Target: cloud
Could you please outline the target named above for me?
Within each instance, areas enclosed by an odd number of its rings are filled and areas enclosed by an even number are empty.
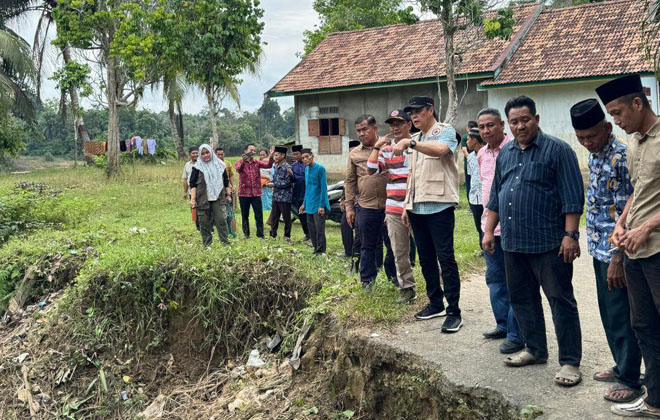
[[[241,109],[251,111],[259,107],[263,101],[263,95],[293,68],[299,60],[295,53],[303,51],[303,30],[310,29],[319,22],[318,16],[313,9],[311,0],[265,0],[260,3],[265,12],[263,20],[265,24],[262,39],[265,43],[260,72],[258,76],[243,75],[243,82],[239,88]],[[35,33],[40,14],[36,12],[31,12],[17,21],[12,22],[8,25],[31,44]],[[54,47],[50,47],[50,64],[45,67],[42,96],[44,99],[59,98],[59,93],[54,82],[48,80],[57,66],[58,54]],[[162,89],[147,91],[139,106],[156,111],[167,110],[167,105],[162,98]],[[206,99],[200,90],[192,89],[184,100],[184,112],[197,113],[206,107]],[[293,97],[277,98],[282,110],[293,106]],[[238,105],[229,100],[221,106],[236,110]]]

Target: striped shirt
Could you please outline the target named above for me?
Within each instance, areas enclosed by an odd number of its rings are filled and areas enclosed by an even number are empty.
[[[396,157],[393,153],[393,145],[389,145],[382,148],[379,153],[377,161],[368,160],[367,165],[367,171],[369,175],[374,175],[388,170],[389,176],[386,191],[387,197],[385,211],[389,214],[403,214],[404,202],[406,194],[406,188],[409,171],[407,159],[408,154],[406,153]]]
[[[565,233],[565,213],[582,214],[584,205],[584,185],[576,155],[570,146],[563,141],[539,131],[537,137],[523,150],[515,140],[502,145],[500,154],[498,155],[488,208],[499,214],[503,250],[508,252],[529,253],[543,253],[559,247]]]

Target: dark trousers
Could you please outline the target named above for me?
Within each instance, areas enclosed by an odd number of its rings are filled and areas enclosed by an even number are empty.
[[[291,203],[285,202],[279,202],[273,201],[271,215],[271,221],[272,219],[270,235],[272,237],[277,237],[277,233],[280,220],[281,215],[284,222],[284,238],[291,238],[291,228],[292,224],[291,217]]]
[[[384,268],[387,279],[397,284],[398,284],[395,260],[393,251],[386,225],[383,219],[383,223],[381,229],[381,236],[376,247],[376,259],[378,270],[382,267]],[[385,255],[383,259],[383,245],[385,245]]]
[[[646,258],[630,259],[626,257],[624,263],[628,288],[628,294],[631,311],[631,324],[639,342],[645,366],[645,376],[644,383],[647,389],[648,395],[645,402],[655,408],[660,408],[660,252]]]
[[[256,197],[239,197],[242,220],[242,229],[245,237],[249,237],[250,235],[249,216],[250,206],[252,206],[257,232],[257,237],[263,238],[264,234],[263,222],[262,199],[258,196]]]
[[[581,331],[577,306],[572,285],[573,265],[565,263],[562,256],[558,256],[559,248],[546,252],[535,254],[504,252],[505,268],[510,300],[529,352],[538,359],[547,359],[548,355],[545,322],[540,291],[541,287],[550,305],[559,349],[559,364],[579,367],[582,353]]]
[[[348,257],[352,256],[352,252],[354,240],[354,229],[348,223],[346,216],[346,212],[342,212],[341,223],[340,222],[342,243],[344,250],[344,255]]]
[[[483,205],[477,205],[469,204],[471,210],[475,225],[477,231],[479,235],[479,245],[481,249],[481,245],[483,237],[483,232],[481,228],[481,219],[483,212]]]
[[[628,292],[627,287],[608,290],[607,281],[607,272],[610,264],[593,258],[593,264],[595,272],[598,302],[601,320],[605,331],[608,344],[615,362],[614,371],[619,382],[633,388],[637,389],[641,387],[640,379],[641,351],[630,321],[630,306],[628,302]]]
[[[447,313],[456,316],[460,316],[459,300],[460,296],[460,280],[457,263],[454,254],[454,231],[455,221],[454,208],[452,207],[441,212],[428,215],[419,215],[408,211],[408,215],[415,239],[419,261],[426,284],[427,295],[433,308],[440,310],[444,309],[443,298],[445,294],[448,304]],[[439,263],[445,288],[444,292],[440,284],[440,272],[438,265]]]
[[[220,241],[226,244],[228,243],[228,228],[226,218],[226,204],[222,203],[218,200],[213,201],[209,201],[209,208],[205,209],[197,209],[198,220],[204,247],[207,247],[211,245],[213,240],[213,229],[216,228],[219,236]]]
[[[512,307],[509,300],[509,291],[507,285],[505,270],[504,254],[501,245],[501,237],[495,236],[494,254],[485,254],[486,266],[486,282],[489,289],[489,296],[492,309],[496,322],[496,328],[507,333],[507,340],[516,343],[523,343],[524,339],[519,327]]]
[[[382,245],[378,248],[379,242],[382,244],[382,228],[384,223],[385,209],[369,209],[358,206],[356,211],[361,239],[360,258],[360,279],[363,284],[369,284],[375,281],[378,273],[377,252],[380,252],[382,257]]]
[[[465,178],[465,182],[466,196],[468,199],[468,204],[469,202],[469,197],[471,186],[471,174],[470,176],[467,172],[467,163],[465,163],[464,168]]]
[[[309,230],[309,234],[314,250],[314,254],[321,254],[326,252],[325,220],[325,215],[322,216],[317,213],[312,214],[306,214],[307,221],[307,225]]]
[[[299,218],[303,231],[304,234],[306,238],[309,238],[309,232],[307,222],[307,218],[305,214],[299,214]],[[292,202],[292,208],[294,208],[298,213],[298,209],[302,206],[303,202],[303,200],[295,200],[295,198]]]
[[[416,255],[416,245],[413,237],[411,234],[410,239],[410,258],[411,266],[415,267]]]

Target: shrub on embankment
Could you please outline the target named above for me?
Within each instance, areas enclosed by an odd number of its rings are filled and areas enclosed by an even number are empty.
[[[291,250],[257,247],[248,243],[225,247],[218,246],[207,249],[181,241],[167,243],[147,235],[137,234],[105,253],[103,257],[84,267],[70,292],[60,306],[60,312],[66,316],[71,335],[96,351],[109,351],[116,355],[137,355],[166,346],[178,351],[205,352],[215,349],[215,356],[238,356],[255,344],[255,338],[276,332],[283,336],[290,333],[307,298],[318,289],[318,283],[309,280],[293,263],[297,255]]]

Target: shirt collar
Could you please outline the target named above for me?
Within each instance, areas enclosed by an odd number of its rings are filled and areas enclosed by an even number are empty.
[[[611,150],[613,146],[614,140],[615,142],[615,137],[613,133],[610,133],[609,139],[608,139],[607,143],[603,146],[599,152],[591,154],[595,157],[599,159],[603,159]]]
[[[539,140],[543,140],[543,134],[540,128],[536,136],[532,140],[527,147],[528,148],[532,146],[538,146],[539,144]],[[520,146],[518,141],[514,139],[513,146],[514,147],[519,149],[523,149]]]
[[[488,144],[485,145],[484,148],[492,153],[499,152],[505,144],[507,144],[511,139],[511,137],[506,133],[505,132],[503,141],[499,144],[497,148],[493,148]]]
[[[632,137],[640,143],[646,140],[649,136],[657,136],[660,132],[660,119],[659,117],[656,121],[647,132],[643,135],[640,133],[634,133]]]

